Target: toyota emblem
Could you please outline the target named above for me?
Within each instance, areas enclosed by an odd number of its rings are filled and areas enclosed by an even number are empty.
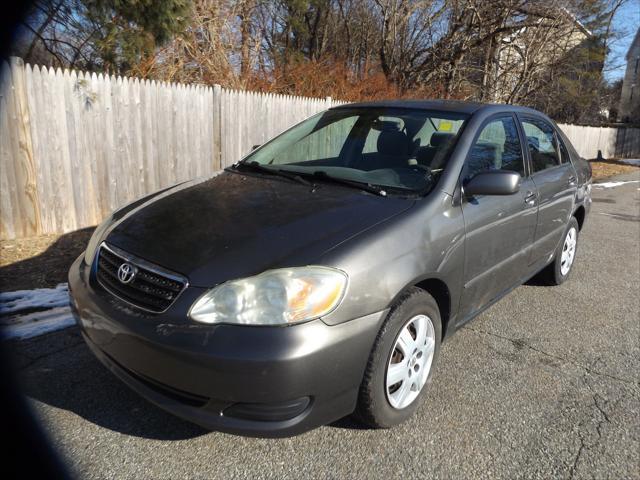
[[[124,263],[119,266],[117,274],[119,281],[124,284],[128,284],[132,282],[136,276],[137,270],[134,266],[129,263]]]

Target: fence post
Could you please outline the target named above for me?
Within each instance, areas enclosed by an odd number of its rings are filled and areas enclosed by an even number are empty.
[[[42,233],[39,199],[37,185],[37,171],[31,134],[30,114],[26,89],[25,66],[22,59],[15,57],[10,57],[11,81],[13,94],[15,122],[15,129],[17,145],[14,144],[12,159],[14,163],[18,205],[14,205],[14,218],[22,216],[22,236],[36,235]]]
[[[328,109],[332,107],[332,98],[331,96],[327,96],[326,98],[325,96],[326,109]]]
[[[213,140],[212,138],[213,146],[212,150],[213,154],[213,160],[214,170],[218,170],[222,169],[222,142],[221,131],[222,125],[221,110],[221,98],[222,90],[220,84],[214,84],[213,87]]]

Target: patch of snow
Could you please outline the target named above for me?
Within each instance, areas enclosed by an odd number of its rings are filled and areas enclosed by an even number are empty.
[[[640,159],[621,159],[620,162],[627,164],[636,166],[640,166]]]
[[[636,183],[640,183],[640,180],[632,180],[630,181],[617,181],[598,183],[593,183],[592,186],[594,188],[598,188],[602,189],[607,188],[612,188],[620,186],[625,184]]]
[[[46,288],[8,292],[0,292],[0,336],[4,339],[26,339],[72,326],[75,322],[71,312],[68,285],[64,283],[58,285],[54,288]]]
[[[69,301],[68,284],[62,283],[53,288],[45,288],[30,290],[21,290],[10,292],[0,292],[0,316],[16,313],[26,310],[32,310],[36,309],[41,310],[60,307],[64,307],[69,305]]]
[[[34,337],[73,326],[75,321],[71,312],[70,307],[59,307],[41,312],[36,312],[24,315],[18,315],[1,320],[3,324],[0,328],[0,336],[4,339],[26,339]]]

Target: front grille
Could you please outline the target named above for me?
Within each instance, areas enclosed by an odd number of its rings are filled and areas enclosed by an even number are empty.
[[[186,278],[132,256],[116,248],[103,243],[100,247],[98,254],[97,269],[96,276],[99,284],[111,294],[138,308],[155,313],[160,313],[168,309],[187,285]],[[118,276],[118,269],[124,264],[128,264],[135,269],[135,277],[128,283],[123,283]]]

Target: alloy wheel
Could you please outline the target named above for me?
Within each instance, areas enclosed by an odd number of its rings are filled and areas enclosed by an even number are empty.
[[[571,268],[572,264],[574,260],[577,242],[577,231],[573,226],[567,233],[565,239],[561,256],[561,263],[560,268],[562,276],[566,276]]]
[[[397,338],[388,362],[385,385],[387,398],[392,407],[396,409],[403,409],[412,403],[418,396],[428,378],[435,351],[435,330],[431,319],[426,315],[416,315],[405,323]]]

